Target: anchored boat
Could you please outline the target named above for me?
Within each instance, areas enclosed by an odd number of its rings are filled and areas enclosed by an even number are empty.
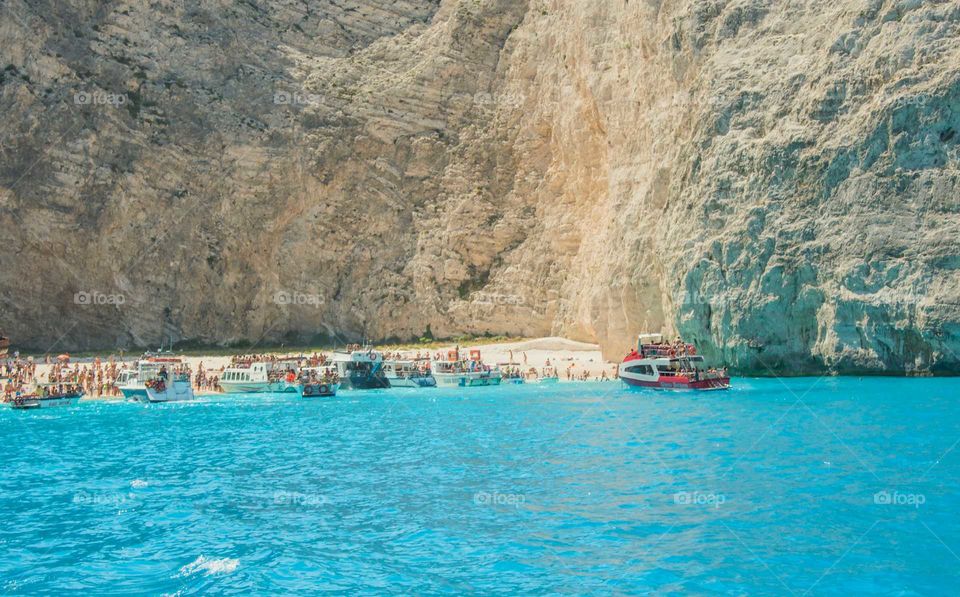
[[[385,375],[391,387],[410,387],[414,388],[433,387],[437,386],[437,381],[430,372],[429,367],[425,370],[418,366],[415,361],[399,360],[385,360],[383,366]]]
[[[124,368],[120,370],[114,383],[114,387],[120,390],[121,386],[127,385],[136,381],[138,372],[135,367],[131,369]],[[123,394],[122,389],[120,394]]]
[[[664,342],[662,334],[643,334],[639,336],[637,348],[626,356],[619,369],[619,377],[630,386],[675,390],[722,390],[730,388],[730,379],[725,370],[708,368],[702,355],[698,355],[694,346],[690,344],[680,343],[669,344]]]
[[[148,354],[136,362],[136,375],[128,375],[123,383],[118,382],[117,386],[126,400],[152,403],[185,401],[195,399],[190,377],[190,372],[181,358],[157,354]]]
[[[442,353],[435,354],[431,366],[433,374],[439,387],[468,387],[500,385],[502,377],[500,370],[496,367],[492,368],[483,364],[479,350],[471,350],[468,358],[461,358],[459,348]]]
[[[11,408],[21,410],[70,406],[75,405],[84,394],[83,390],[78,386],[69,384],[49,383],[38,383],[36,392],[28,394],[18,394],[5,401]]]
[[[225,369],[219,380],[219,384],[226,393],[285,392],[296,392],[296,387],[290,384],[286,377],[290,375],[296,375],[297,365],[292,362],[271,362],[245,361],[233,365]]]
[[[368,347],[361,348],[357,345],[351,345],[344,351],[333,352],[332,361],[340,380],[340,389],[346,390],[355,389],[372,389],[389,388],[390,384],[386,377],[383,367],[383,353]]]
[[[335,366],[319,366],[317,367],[310,367],[301,369],[299,378],[295,384],[290,384],[293,392],[295,391],[305,398],[324,397],[334,397],[340,386],[339,376]]]

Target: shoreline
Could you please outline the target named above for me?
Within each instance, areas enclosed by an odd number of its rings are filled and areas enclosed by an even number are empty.
[[[505,368],[517,368],[525,372],[533,368],[540,373],[546,366],[556,368],[561,384],[576,381],[615,381],[618,364],[604,361],[599,346],[555,337],[549,337],[494,343],[485,342],[457,343],[433,343],[416,346],[407,345],[397,346],[384,345],[374,347],[395,359],[398,355],[405,360],[421,359],[459,347],[461,353],[472,350],[479,350],[485,364]],[[221,354],[188,354],[174,351],[195,373],[202,366],[207,375],[219,377],[237,355],[266,355],[279,356],[329,354],[329,350],[267,350]],[[90,366],[99,359],[101,366],[111,362],[129,364],[135,362],[139,353],[121,355],[114,354],[85,356],[77,358],[70,356],[70,366]],[[58,362],[53,355],[44,356],[41,360],[32,355],[21,355],[20,359],[32,357],[36,367],[35,377],[42,380]],[[123,400],[122,395],[97,394],[89,393],[82,398],[86,401],[104,401]],[[219,395],[224,393],[206,388],[198,389],[194,384],[194,391],[197,396]]]
[[[516,367],[525,370],[532,367],[539,371],[549,363],[556,368],[561,382],[582,381],[602,381],[603,374],[614,381],[619,361],[605,361],[599,345],[559,337],[519,338],[475,338],[459,343],[455,340],[416,344],[412,343],[373,345],[379,351],[394,354],[399,353],[406,358],[429,355],[459,346],[461,351],[480,350],[486,364]],[[247,354],[270,355],[306,355],[334,352],[334,347],[265,347],[259,350],[243,349],[189,349],[172,352],[184,360],[195,371],[202,362],[206,371],[217,371],[229,365],[233,357]],[[837,377],[947,378],[960,376],[949,372],[807,371],[784,372],[754,371],[743,372],[730,368],[731,375],[740,378],[770,379],[774,378]],[[132,363],[141,355],[139,351],[128,352],[124,351],[83,352],[78,356],[71,355],[71,364],[87,365],[99,358],[101,363],[114,362]],[[48,355],[21,353],[20,358],[32,357],[37,367],[37,375],[46,375],[55,360],[55,355],[49,354],[51,363],[44,362]],[[84,400],[108,400],[117,398],[110,396],[90,396]],[[196,390],[196,395],[213,395],[222,393],[208,390]],[[1,360],[14,358],[12,352]],[[579,379],[585,375],[587,380]]]

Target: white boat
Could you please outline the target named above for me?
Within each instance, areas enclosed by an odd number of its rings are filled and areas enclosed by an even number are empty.
[[[391,387],[408,387],[412,388],[435,387],[437,384],[436,380],[430,372],[428,367],[427,372],[423,372],[414,361],[406,360],[386,360],[383,365],[384,373]]]
[[[284,392],[291,392],[296,391],[295,387],[291,385],[289,377],[296,376],[297,367],[295,363],[287,361],[273,362],[251,362],[237,363],[225,369],[219,380],[219,384],[226,393]]]
[[[190,373],[181,359],[176,357],[153,355],[148,354],[136,362],[136,376],[128,376],[126,382],[116,384],[126,400],[156,403],[161,402],[178,402],[195,399],[190,377]]]
[[[125,400],[132,401],[147,402],[147,398],[146,387],[138,382],[138,375],[139,371],[138,362],[134,362],[132,369],[126,369],[121,371],[115,383],[116,388],[120,391]]]
[[[498,367],[491,368],[483,364],[479,350],[471,350],[469,358],[462,358],[458,350],[450,350],[446,354],[437,353],[431,363],[431,369],[438,387],[471,387],[500,385],[502,378],[501,372]]]
[[[137,379],[137,372],[136,368],[132,368],[128,369],[121,369],[114,383],[114,387],[120,388],[120,386],[129,384]]]
[[[383,369],[383,353],[368,347],[361,348],[357,345],[349,346],[345,351],[335,351],[332,356],[332,363],[335,367],[340,380],[340,388],[344,390],[389,388],[390,386]]]

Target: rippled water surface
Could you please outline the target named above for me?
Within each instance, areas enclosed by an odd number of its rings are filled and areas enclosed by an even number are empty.
[[[616,383],[439,390],[346,391],[334,399],[309,401],[287,396],[219,396],[177,406],[84,402],[74,408],[28,412],[0,410],[3,463],[0,472],[0,589],[6,593],[62,593],[71,589],[112,594],[361,592],[366,593],[534,593],[907,594],[955,594],[960,586],[960,380],[807,379],[735,380],[735,390],[726,393],[670,394],[626,390]]]

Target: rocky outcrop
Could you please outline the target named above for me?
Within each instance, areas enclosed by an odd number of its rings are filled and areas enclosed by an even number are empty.
[[[960,6],[946,1],[842,0],[787,3],[770,0],[563,1],[557,0],[314,0],[224,4],[201,1],[73,2],[0,5],[0,107],[0,226],[7,231],[0,259],[0,326],[22,345],[44,350],[156,344],[162,338],[206,344],[304,342],[328,338],[408,338],[465,334],[559,335],[601,343],[609,357],[619,356],[641,330],[678,333],[697,342],[710,356],[744,372],[954,372],[960,369],[958,158],[960,135]]]

